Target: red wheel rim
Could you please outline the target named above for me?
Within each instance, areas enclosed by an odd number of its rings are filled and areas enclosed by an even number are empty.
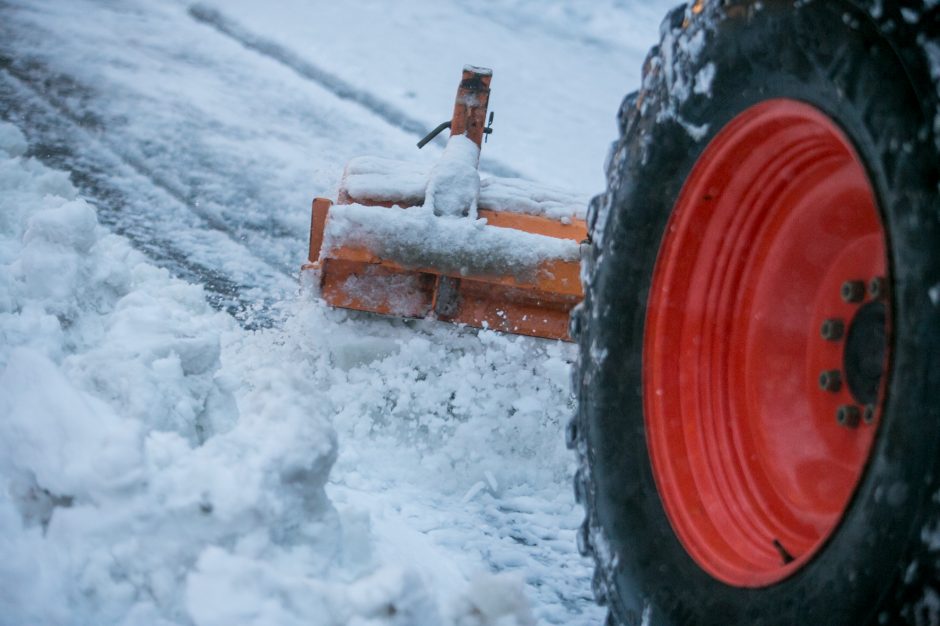
[[[690,556],[710,575],[733,586],[762,587],[781,581],[808,563],[837,528],[868,461],[883,401],[890,313],[884,296],[887,269],[885,234],[864,167],[849,141],[831,119],[810,105],[778,98],[747,109],[719,132],[692,170],[669,219],[653,275],[644,338],[644,405],[647,439],[656,483],[671,525]],[[868,377],[864,394],[857,371],[864,361]],[[863,326],[872,338],[860,340]]]

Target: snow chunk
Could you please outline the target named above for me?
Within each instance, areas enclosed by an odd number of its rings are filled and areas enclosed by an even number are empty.
[[[480,574],[472,579],[456,622],[457,626],[535,626],[535,621],[525,597],[523,577],[517,573],[504,573],[500,574]]]
[[[234,555],[216,547],[209,547],[200,558],[196,570],[189,578],[186,595],[187,608],[198,626],[258,625],[339,626],[345,624],[397,624],[403,626],[437,626],[441,623],[436,609],[415,574],[398,568],[386,568],[351,585],[309,580],[294,573],[281,571],[276,565]],[[271,600],[281,598],[280,602]]]
[[[477,214],[477,207],[480,194],[480,179],[478,171],[480,149],[473,141],[463,135],[455,135],[450,138],[440,159],[431,170],[427,188],[424,206],[440,216],[463,216],[475,219]]]
[[[21,348],[13,352],[0,376],[0,467],[7,476],[19,475],[24,482],[36,481],[33,486],[61,496],[90,498],[131,485],[142,477],[141,433],[138,423],[117,417],[104,403],[74,388],[49,359],[35,351]]]
[[[696,75],[695,80],[694,93],[709,96],[711,95],[711,86],[715,76],[716,71],[716,67],[714,63],[710,62],[701,69]]]
[[[23,237],[23,241],[28,247],[30,243],[46,243],[62,246],[79,253],[87,253],[98,238],[96,233],[97,219],[94,210],[82,200],[65,203],[56,208],[38,213],[30,218],[28,227]]]
[[[503,228],[487,226],[484,220],[436,216],[426,206],[403,209],[353,205],[333,205],[325,230],[323,249],[324,256],[342,245],[363,245],[380,257],[414,269],[433,267],[448,274],[497,276],[510,275],[520,280],[531,280],[536,277],[543,262],[555,259],[573,261],[578,259],[579,247],[577,242]]]
[[[28,145],[25,137],[18,128],[10,124],[0,124],[0,150],[10,157],[16,157],[25,154]]]

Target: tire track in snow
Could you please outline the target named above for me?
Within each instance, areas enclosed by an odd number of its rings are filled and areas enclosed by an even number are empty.
[[[67,121],[79,127],[96,132],[94,137],[120,160],[155,187],[159,188],[202,219],[209,228],[223,233],[237,243],[242,234],[217,215],[205,210],[185,192],[138,158],[128,153],[107,136],[106,131],[92,113],[76,114],[68,104],[71,97],[83,91],[81,84],[67,75],[55,73],[35,59],[17,60],[0,51],[0,67],[44,101]],[[286,277],[291,275],[278,267],[277,261],[265,258],[246,248],[246,253],[260,258]],[[271,234],[276,237],[295,238],[293,233],[281,229]],[[61,95],[56,92],[61,85],[67,86],[65,92]]]
[[[338,76],[304,59],[299,55],[274,41],[253,33],[215,8],[201,3],[189,6],[189,14],[193,19],[210,27],[237,42],[247,49],[269,58],[291,69],[302,78],[316,83],[341,99],[355,103],[368,110],[389,124],[422,138],[432,129],[428,125],[412,117],[392,104],[343,80]],[[481,159],[481,169],[498,176],[522,178],[522,174],[505,164],[489,159],[484,155]],[[440,145],[445,144],[444,136],[440,135],[434,140]]]
[[[47,97],[48,90],[41,90],[18,76],[9,57],[0,54],[0,116],[21,128],[30,142],[30,154],[49,166],[71,171],[73,182],[96,208],[101,223],[112,231],[129,239],[135,247],[176,276],[205,287],[209,304],[234,316],[246,329],[271,325],[264,317],[246,317],[246,313],[255,309],[260,301],[266,305],[279,300],[287,285],[293,285],[294,278],[255,256],[226,231],[206,228],[207,223],[185,200],[116,152],[100,137],[97,121],[92,117],[74,115]],[[239,259],[249,258],[259,263],[246,263],[243,271],[220,271],[217,267],[236,250]],[[155,211],[161,212],[161,219],[152,219]],[[190,248],[180,245],[185,238]],[[186,239],[186,232],[196,235]],[[212,258],[219,251],[221,258]]]

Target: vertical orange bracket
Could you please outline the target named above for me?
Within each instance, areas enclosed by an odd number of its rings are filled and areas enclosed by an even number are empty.
[[[308,262],[314,265],[318,264],[324,236],[325,226],[329,210],[333,203],[328,198],[316,197],[312,204],[312,211]]]
[[[484,133],[492,73],[490,69],[472,66],[465,66],[457,93],[451,126],[451,136],[464,134],[480,147]]]

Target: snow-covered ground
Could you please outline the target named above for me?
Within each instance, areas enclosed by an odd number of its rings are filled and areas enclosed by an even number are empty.
[[[582,515],[569,490],[574,460],[564,448],[562,428],[573,406],[568,383],[573,346],[423,322],[402,322],[330,310],[297,289],[297,270],[305,255],[310,198],[333,192],[347,159],[367,153],[433,164],[444,144],[414,149],[419,134],[449,116],[460,69],[467,62],[494,67],[495,134],[482,151],[484,170],[560,185],[581,196],[598,190],[619,100],[639,83],[640,63],[670,2],[637,0],[472,2],[278,2],[175,3],[13,0],[0,5],[0,482],[0,624],[595,624],[603,618],[590,599],[590,564],[576,555],[574,533]]]

